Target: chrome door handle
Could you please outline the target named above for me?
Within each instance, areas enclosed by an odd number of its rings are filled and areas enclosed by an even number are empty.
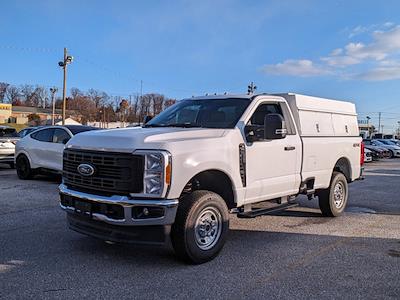
[[[295,150],[295,146],[287,146],[283,149],[286,151],[290,151]]]

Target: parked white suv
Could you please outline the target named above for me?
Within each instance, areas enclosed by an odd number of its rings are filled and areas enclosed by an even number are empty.
[[[193,98],[180,101],[150,121],[143,127],[89,132],[75,136],[69,141],[64,152],[63,182],[60,186],[60,205],[66,211],[70,228],[81,233],[116,242],[164,243],[169,233],[175,251],[180,258],[193,263],[204,263],[216,256],[223,247],[229,228],[229,211],[241,217],[254,217],[271,211],[267,209],[254,208],[254,204],[266,201],[276,210],[293,206],[296,195],[318,196],[320,208],[324,216],[338,216],[344,211],[348,198],[348,183],[360,178],[364,154],[358,127],[355,106],[351,103],[293,94],[261,95],[229,95]]]
[[[67,125],[65,126],[51,126],[43,127],[34,131],[20,139],[16,145],[15,156],[16,167],[18,176],[21,179],[29,179],[39,173],[57,173],[61,174],[63,166],[63,152],[65,145],[73,135],[86,131],[98,129],[90,126],[72,125]]]
[[[4,163],[9,165],[12,168],[14,168],[14,161],[15,145],[18,140],[19,140],[19,136],[17,132],[14,128],[7,126],[0,126],[0,163]]]

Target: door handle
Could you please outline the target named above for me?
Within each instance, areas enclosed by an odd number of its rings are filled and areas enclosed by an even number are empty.
[[[283,149],[286,151],[290,151],[295,150],[295,146],[287,146]]]

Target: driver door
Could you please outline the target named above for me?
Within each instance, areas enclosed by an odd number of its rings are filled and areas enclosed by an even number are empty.
[[[246,147],[246,166],[247,186],[245,200],[246,203],[252,203],[298,193],[300,181],[301,145],[300,137],[296,135],[294,126],[287,126],[288,133],[284,138],[271,140],[264,139],[264,122],[265,116],[271,113],[280,114],[288,125],[293,124],[288,108],[283,111],[282,106],[287,104],[283,102],[261,102],[253,112],[246,124],[245,131],[245,135],[247,140]]]

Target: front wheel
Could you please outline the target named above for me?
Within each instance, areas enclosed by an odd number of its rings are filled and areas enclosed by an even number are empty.
[[[346,177],[342,173],[338,172],[333,172],[330,185],[327,189],[322,190],[318,192],[319,204],[321,211],[324,216],[333,217],[339,216],[344,210],[346,206],[348,198],[348,185]]]
[[[179,258],[190,263],[199,264],[209,261],[216,257],[223,247],[229,230],[229,222],[228,209],[224,200],[218,194],[207,191],[199,190],[191,193],[180,200],[175,222],[172,226],[171,231],[171,239],[174,250]]]

